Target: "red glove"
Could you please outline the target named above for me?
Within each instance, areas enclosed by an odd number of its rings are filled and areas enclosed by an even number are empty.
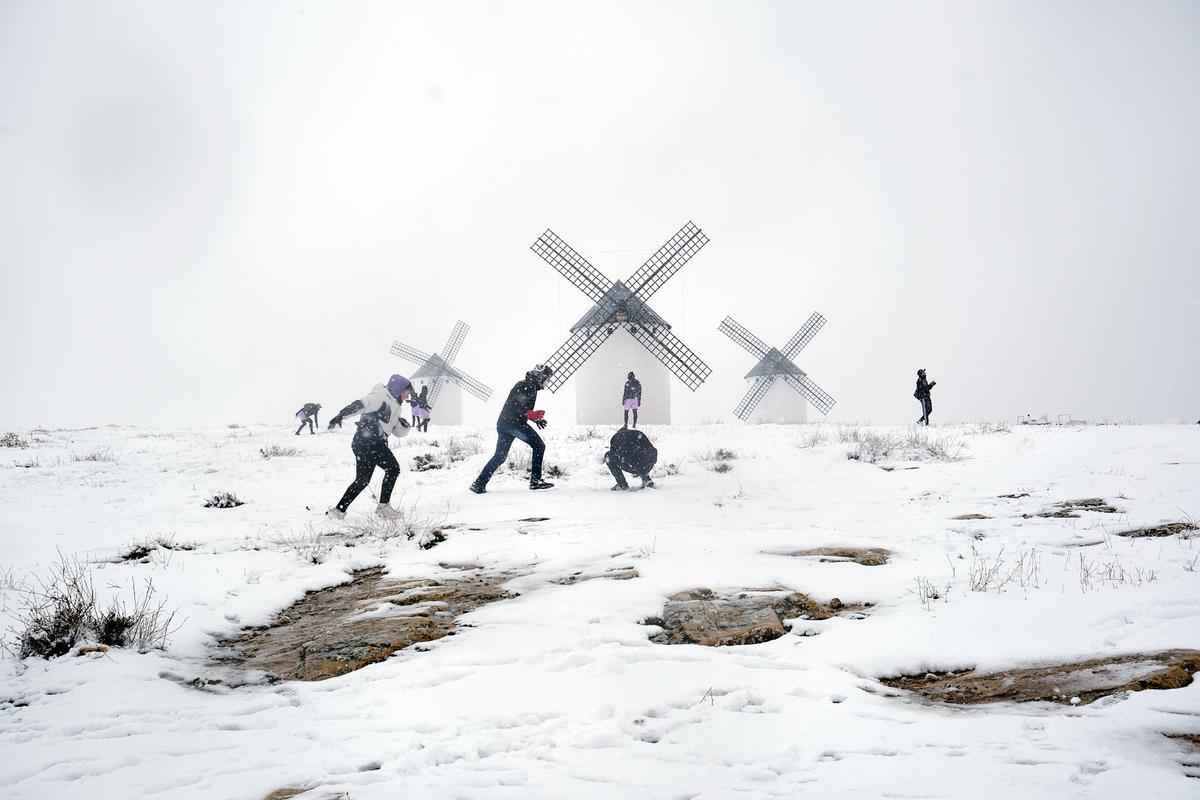
[[[537,422],[544,419],[545,413],[543,410],[534,410],[526,413],[526,418],[531,421]]]

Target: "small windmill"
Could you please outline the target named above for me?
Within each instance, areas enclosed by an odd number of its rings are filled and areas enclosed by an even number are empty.
[[[390,353],[420,365],[410,377],[414,385],[414,391],[418,391],[423,383],[428,387],[427,397],[429,406],[435,408],[437,424],[461,425],[462,403],[460,387],[485,402],[489,399],[492,389],[452,365],[469,330],[469,325],[458,320],[441,353],[430,355],[398,341],[393,342]]]
[[[758,359],[758,363],[744,378],[753,382],[734,411],[735,415],[744,421],[797,423],[806,421],[806,400],[823,414],[827,414],[837,402],[816,384],[792,361],[825,324],[827,320],[819,313],[813,313],[797,333],[780,349],[769,346],[728,315],[718,329]]]
[[[708,242],[707,236],[690,221],[624,282],[610,280],[548,228],[530,248],[585,294],[595,304],[571,329],[571,336],[544,362],[555,370],[545,386],[555,392],[577,369],[577,424],[612,424],[621,419],[621,391],[629,371],[635,372],[643,387],[642,423],[670,423],[669,369],[693,392],[709,375],[712,370],[671,332],[671,326],[646,304],[653,294]]]

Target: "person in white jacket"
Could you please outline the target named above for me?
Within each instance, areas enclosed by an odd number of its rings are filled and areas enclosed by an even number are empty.
[[[408,397],[412,387],[411,381],[404,376],[396,374],[391,376],[386,385],[378,384],[363,398],[348,405],[329,421],[328,428],[340,427],[345,417],[359,414],[356,431],[350,446],[356,459],[356,476],[338,503],[325,514],[332,519],[343,520],[350,505],[368,484],[376,467],[381,467],[385,470],[376,513],[386,518],[395,518],[399,513],[390,506],[390,497],[400,472],[399,464],[388,446],[388,434],[404,439],[411,429],[403,411],[402,402]]]

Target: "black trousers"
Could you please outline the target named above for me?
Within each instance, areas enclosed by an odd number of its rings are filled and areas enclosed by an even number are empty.
[[[607,465],[614,478],[617,485],[628,489],[628,485],[624,476],[624,471],[609,459]],[[646,475],[638,475],[644,485],[650,481],[650,477],[647,473]]]
[[[633,419],[633,427],[637,428],[638,409],[632,409]],[[624,426],[627,427],[629,426],[629,418],[630,410],[626,409],[624,412]]]
[[[298,436],[304,428],[306,424],[308,425],[310,430],[310,434],[315,434],[313,418],[309,417],[302,421],[299,427],[296,432]]]
[[[368,438],[356,434],[352,441],[352,451],[356,458],[356,476],[336,506],[340,511],[345,512],[349,506],[368,485],[376,467],[381,467],[385,470],[379,499],[379,503],[388,503],[400,472],[399,464],[387,444],[387,438]]]
[[[929,417],[932,411],[932,404],[930,396],[926,396],[919,399],[920,404],[921,402],[923,415],[918,421],[928,426],[929,422]]]

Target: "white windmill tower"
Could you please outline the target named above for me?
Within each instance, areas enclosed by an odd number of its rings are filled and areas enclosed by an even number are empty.
[[[433,412],[433,419],[439,425],[459,425],[462,421],[462,388],[486,402],[493,390],[452,365],[470,327],[466,323],[458,320],[441,353],[431,355],[395,340],[390,351],[394,355],[404,358],[419,365],[417,370],[410,377],[414,386],[414,391],[419,392],[422,385],[428,386],[427,401]]]
[[[772,348],[731,317],[726,317],[718,329],[757,358],[757,365],[744,377],[751,383],[746,393],[733,412],[738,418],[751,423],[802,423],[806,421],[806,401],[826,415],[836,401],[809,378],[792,360],[807,345],[827,321],[820,313],[814,313],[782,349]]]
[[[571,336],[544,362],[555,370],[545,387],[555,392],[577,370],[577,424],[613,424],[621,421],[621,390],[629,372],[634,372],[642,385],[644,404],[639,412],[639,424],[670,424],[670,373],[674,373],[692,392],[703,382],[712,370],[671,332],[671,326],[646,304],[652,295],[708,242],[706,235],[690,221],[626,281],[612,282],[549,229],[530,248],[577,287],[595,304],[571,329]]]

